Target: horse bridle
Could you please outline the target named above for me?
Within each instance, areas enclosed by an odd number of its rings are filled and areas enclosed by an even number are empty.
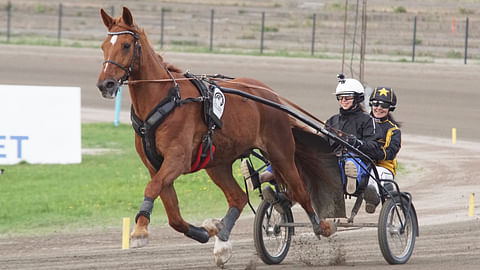
[[[133,36],[135,40],[134,49],[134,53],[130,64],[128,68],[114,61],[110,60],[105,60],[103,63],[104,66],[107,63],[111,63],[117,66],[123,70],[125,71],[125,75],[120,79],[120,84],[123,85],[125,81],[128,81],[131,71],[135,63],[135,62],[137,55],[137,50],[138,52],[138,56],[142,55],[141,54],[141,45],[139,41],[139,35],[136,33],[132,31],[126,30],[122,31],[114,32],[107,32],[108,35],[114,35],[129,34]],[[159,63],[162,67],[168,74],[171,79],[168,80],[173,82],[174,86],[177,90],[178,92],[179,87],[177,82],[175,78],[171,73],[165,66],[160,63]]]
[[[107,32],[108,35],[117,35],[128,34],[133,36],[135,40],[134,46],[134,50],[132,59],[128,68],[124,66],[117,62],[110,60],[105,60],[103,63],[104,66],[106,63],[110,63],[115,65],[125,71],[125,75],[120,79],[120,84],[122,84],[126,81],[127,81],[130,75],[132,69],[135,63],[135,61],[137,57],[137,52],[138,50],[138,55],[140,55],[141,51],[140,52],[141,46],[139,42],[139,37],[137,33],[131,31],[125,30],[126,31],[112,32]]]

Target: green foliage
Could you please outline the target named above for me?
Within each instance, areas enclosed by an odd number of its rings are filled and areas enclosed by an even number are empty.
[[[405,8],[402,6],[397,6],[392,8],[394,13],[405,13],[407,12]]]
[[[252,40],[256,39],[256,37],[254,33],[248,33],[246,34],[245,34],[238,36],[238,39],[243,39]]]
[[[264,29],[265,32],[276,32],[280,31],[278,29],[278,27],[270,26],[265,26]]]
[[[110,227],[120,225],[122,217],[134,217],[142,203],[144,189],[150,178],[147,170],[140,160],[134,148],[134,132],[130,125],[122,125],[115,127],[111,124],[83,124],[82,129],[82,144],[84,149],[89,149],[90,154],[83,154],[81,164],[59,165],[43,165],[23,164],[4,166],[5,172],[0,178],[1,193],[0,202],[0,234],[33,234],[66,231],[89,227]],[[175,183],[179,204],[183,217],[192,223],[200,221],[206,218],[223,216],[227,210],[227,204],[222,192],[209,178],[204,171],[198,173],[181,176]],[[167,218],[161,200],[157,200],[152,215],[152,224],[167,224]],[[244,187],[238,163],[234,167],[235,178],[241,179],[241,186]],[[253,200],[258,196],[251,195]]]
[[[468,9],[464,7],[459,7],[458,10],[460,14],[465,15],[471,15],[475,13],[474,10]]]
[[[46,13],[47,9],[45,5],[41,4],[37,4],[34,8],[34,13],[41,14]]]
[[[447,53],[447,57],[450,58],[462,58],[462,53],[458,51],[453,50],[449,50]]]
[[[198,46],[198,42],[195,40],[171,40],[170,43],[171,45],[178,46]]]
[[[339,2],[334,2],[332,3],[327,5],[327,9],[337,11],[344,11],[345,9],[345,5]]]

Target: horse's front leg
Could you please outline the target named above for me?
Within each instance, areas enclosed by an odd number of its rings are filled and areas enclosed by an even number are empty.
[[[151,180],[147,185],[144,192],[144,200],[138,213],[135,218],[136,223],[131,234],[131,247],[142,247],[148,244],[148,226],[150,222],[150,216],[152,212],[154,204],[154,200],[159,196],[162,197],[170,197],[164,204],[169,220],[170,224],[174,224],[174,228],[177,230],[183,231],[188,228],[188,224],[182,219],[179,213],[177,196],[173,188],[173,181],[185,170],[182,166],[183,160],[180,162],[178,155],[174,158],[165,158],[161,168],[158,172],[152,175]]]
[[[183,233],[187,236],[202,243],[208,242],[209,238],[217,234],[220,228],[219,221],[207,230],[203,227],[197,227],[186,222],[181,216],[178,205],[178,199],[173,184],[174,180],[187,169],[182,166],[184,159],[177,154],[174,158],[165,159],[160,170],[153,176],[151,181],[147,185],[144,194],[145,197],[136,219],[136,224],[132,232],[131,237],[132,247],[140,247],[145,246],[148,242],[148,226],[150,221],[149,217],[153,208],[153,198],[160,196],[162,201],[171,227],[177,231]]]

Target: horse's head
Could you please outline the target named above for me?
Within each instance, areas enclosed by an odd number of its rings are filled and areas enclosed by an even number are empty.
[[[103,68],[98,78],[97,86],[101,92],[103,97],[108,98],[114,98],[120,86],[128,79],[135,64],[140,62],[140,45],[138,33],[134,24],[133,18],[129,9],[124,6],[121,18],[113,18],[106,13],[102,8],[101,11],[101,16],[105,25],[108,30],[108,35],[102,45],[102,49],[104,53],[104,57]]]

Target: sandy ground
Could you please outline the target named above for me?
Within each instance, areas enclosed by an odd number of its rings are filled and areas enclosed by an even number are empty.
[[[480,262],[480,207],[476,206],[474,217],[467,216],[470,193],[480,194],[479,174],[480,144],[478,123],[480,110],[477,101],[480,96],[475,79],[480,69],[477,65],[387,63],[368,62],[366,74],[367,80],[372,85],[389,85],[399,89],[400,107],[394,114],[403,122],[403,146],[398,159],[407,170],[397,178],[401,188],[412,193],[419,218],[420,232],[413,255],[408,264],[401,266],[388,266],[380,252],[375,229],[343,231],[328,239],[316,240],[308,228],[299,230],[293,241],[290,252],[283,264],[278,266],[266,266],[256,257],[252,234],[253,218],[250,209],[245,209],[232,234],[234,254],[226,269],[283,269],[319,267],[328,270],[335,264],[335,269],[382,269],[386,268],[419,269],[477,269]],[[166,226],[154,224],[151,228],[150,245],[141,249],[121,250],[121,227],[98,230],[83,230],[75,233],[16,237],[0,236],[0,269],[209,269],[214,268],[212,249],[213,241],[203,245],[186,238]],[[223,73],[234,76],[249,76],[265,81],[279,92],[324,119],[337,111],[332,93],[336,83],[334,77],[340,64],[338,60],[321,60],[201,55],[165,53],[166,60],[195,73]],[[0,46],[0,56],[3,63],[0,67],[0,83],[7,84],[64,85],[82,87],[82,121],[113,121],[113,102],[102,100],[94,85],[101,67],[102,55],[99,50],[61,48]],[[124,103],[121,120],[128,123],[128,91],[124,91]],[[378,214],[368,215],[362,212],[356,221],[376,222]],[[450,127],[458,127],[459,141],[454,146],[450,140]],[[300,210],[295,210],[295,220],[305,220],[305,214]]]

